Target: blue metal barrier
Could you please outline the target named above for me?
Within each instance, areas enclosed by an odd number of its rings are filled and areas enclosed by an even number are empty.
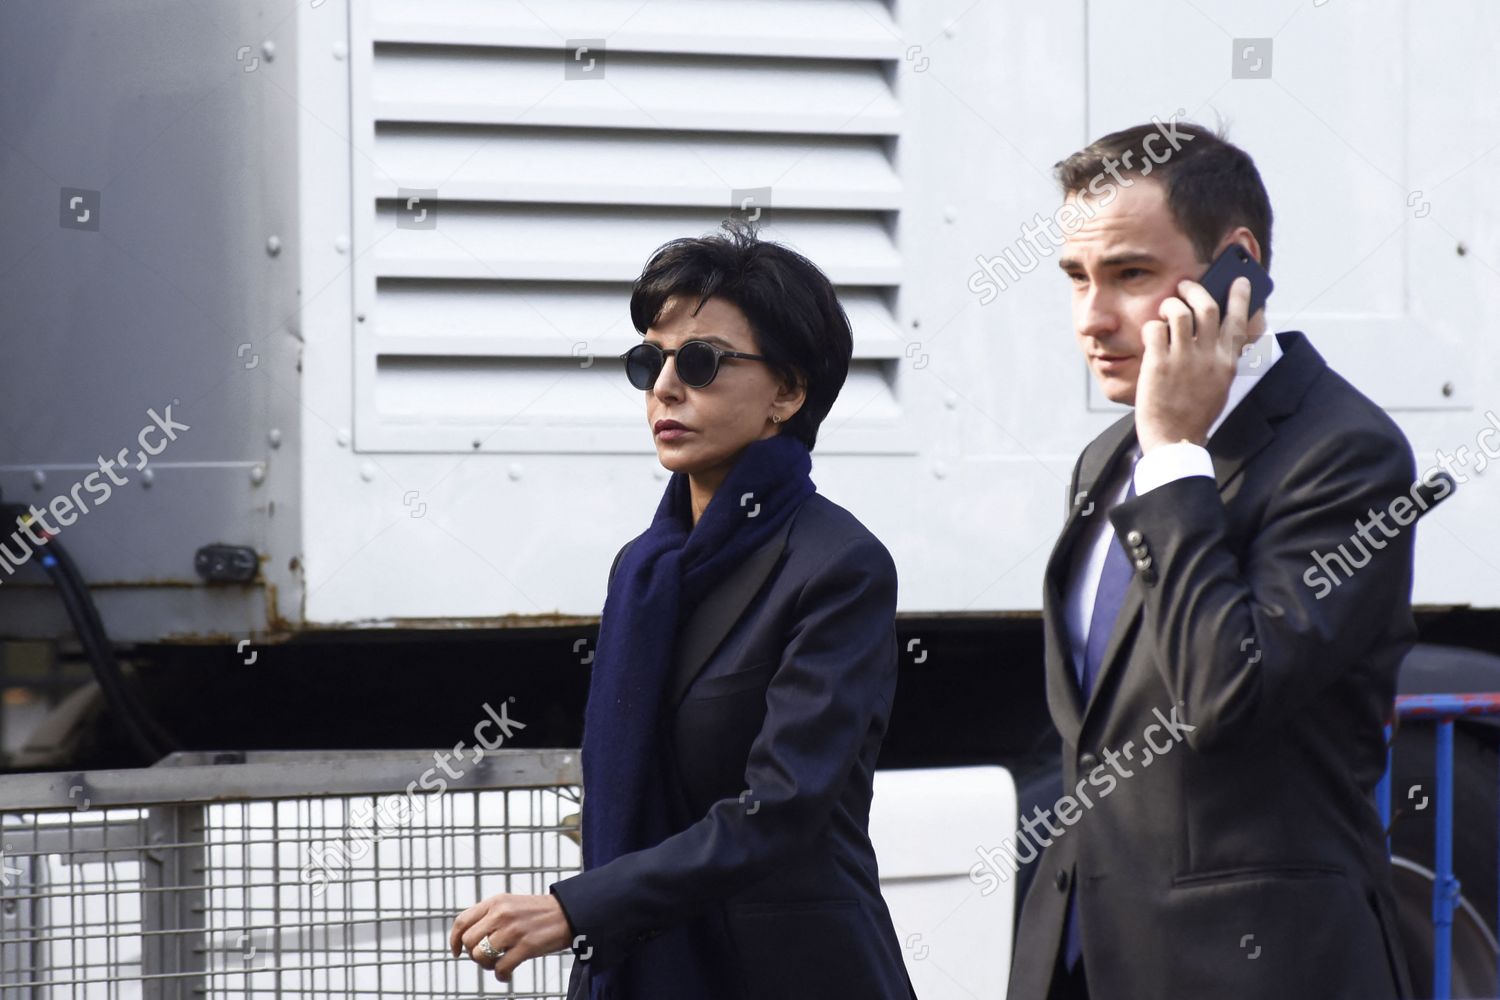
[[[1453,726],[1455,718],[1500,715],[1500,693],[1401,696],[1396,699],[1396,716],[1403,720],[1435,720],[1436,816],[1433,906],[1433,1000],[1451,1000],[1452,925],[1461,887],[1453,871]],[[1387,768],[1376,793],[1383,825],[1388,832],[1391,825],[1391,762],[1388,748]],[[1388,725],[1387,746],[1391,743]]]

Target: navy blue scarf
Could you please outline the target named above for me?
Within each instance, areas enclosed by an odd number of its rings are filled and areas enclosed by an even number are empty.
[[[809,476],[811,461],[807,446],[788,434],[751,442],[742,452],[694,526],[691,519],[689,482],[685,474],[673,473],[649,529],[635,540],[618,565],[604,605],[586,709],[582,759],[585,796],[582,824],[584,870],[591,870],[625,854],[652,847],[678,831],[669,796],[669,748],[662,737],[662,722],[679,628],[705,593],[769,539],[816,489]],[[714,974],[687,926],[678,926],[655,937],[620,964],[593,972],[590,1000],[628,1000],[634,998],[701,1000],[714,995]]]

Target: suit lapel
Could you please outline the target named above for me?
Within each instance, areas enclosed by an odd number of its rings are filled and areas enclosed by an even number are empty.
[[[698,605],[680,630],[675,650],[669,704],[675,707],[750,602],[762,587],[781,557],[790,528],[797,515],[795,511],[772,538],[767,541],[713,588]]]
[[[1109,497],[1104,494],[1121,458],[1135,447],[1134,414],[1128,414],[1105,431],[1085,452],[1079,466],[1076,495],[1071,498],[1070,512],[1044,572],[1043,618],[1046,629],[1045,650],[1048,699],[1056,725],[1066,740],[1076,745],[1083,714],[1065,622],[1065,596],[1074,548],[1096,517],[1104,517]]]
[[[1273,423],[1296,410],[1310,385],[1327,366],[1324,360],[1300,332],[1288,332],[1277,335],[1284,354],[1225,420],[1208,443],[1218,488],[1221,494],[1249,460],[1270,443],[1274,436]]]
[[[1133,412],[1123,417],[1104,431],[1083,456],[1078,473],[1077,494],[1070,499],[1070,511],[1049,565],[1060,557],[1065,557],[1074,539],[1075,530],[1085,524],[1094,523],[1085,519],[1103,515],[1109,497],[1104,495],[1111,477],[1115,476],[1116,464],[1123,453],[1136,445]]]

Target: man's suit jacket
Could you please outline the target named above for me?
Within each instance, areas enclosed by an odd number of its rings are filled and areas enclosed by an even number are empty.
[[[1373,531],[1366,564],[1333,586],[1312,586],[1315,553],[1347,552],[1358,561],[1356,523],[1412,491],[1414,463],[1408,443],[1385,413],[1332,371],[1301,333],[1279,334],[1284,355],[1228,416],[1208,444],[1215,475],[1177,479],[1106,512],[1135,568],[1089,702],[1081,703],[1062,612],[1073,552],[1088,517],[1106,516],[1103,494],[1123,483],[1136,442],[1132,413],[1108,429],[1081,454],[1068,495],[1077,498],[1046,571],[1044,603],[1048,703],[1063,744],[1063,793],[1078,801],[1039,833],[1047,845],[1020,917],[1010,998],[1043,1000],[1063,939],[1067,899],[1076,892],[1085,972],[1094,999],[1367,1000],[1411,995],[1397,934],[1384,836],[1371,793],[1385,767],[1383,724],[1391,713],[1398,666],[1416,633],[1410,607],[1413,527],[1401,528],[1394,539]]]
[[[876,858],[867,833],[875,761],[887,726],[899,662],[895,634],[896,571],[887,550],[848,511],[813,493],[775,537],[705,596],[688,620],[680,624],[663,730],[671,752],[683,831],[654,846],[561,881],[552,887],[578,936],[569,998],[587,997],[589,975],[596,965],[617,961],[631,948],[649,949],[656,931],[686,921],[722,979],[710,1000],[852,997],[876,1000],[914,997],[887,907],[880,894]]]

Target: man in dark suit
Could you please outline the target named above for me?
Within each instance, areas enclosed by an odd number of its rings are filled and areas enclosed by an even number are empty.
[[[1048,707],[1062,738],[1063,797],[1033,834],[1044,851],[1020,918],[1010,994],[1012,1000],[1076,997],[1186,1000],[1392,999],[1411,995],[1398,938],[1385,841],[1371,793],[1385,767],[1383,724],[1391,713],[1397,667],[1416,634],[1410,607],[1414,519],[1426,503],[1407,441],[1383,411],[1333,371],[1300,332],[1266,336],[1263,311],[1248,317],[1249,283],[1235,282],[1225,317],[1196,278],[1233,242],[1268,266],[1272,210],[1251,158],[1210,131],[1173,121],[1109,134],[1057,166],[1066,198],[1061,266],[1073,285],[1073,325],[1090,367],[1108,398],[1134,408],[1083,450],[1069,486],[1070,514],[1046,570],[1044,597]]]

